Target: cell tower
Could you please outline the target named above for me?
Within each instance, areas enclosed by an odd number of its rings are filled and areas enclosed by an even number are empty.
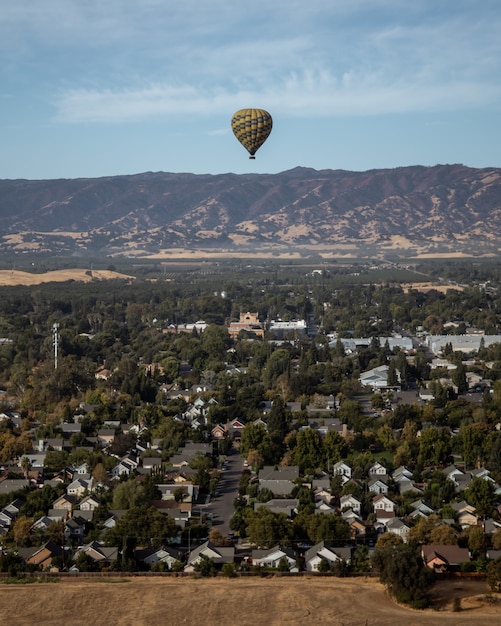
[[[58,369],[58,359],[59,339],[59,332],[58,334],[59,327],[59,323],[54,323],[52,327],[53,338],[54,356],[54,369]]]

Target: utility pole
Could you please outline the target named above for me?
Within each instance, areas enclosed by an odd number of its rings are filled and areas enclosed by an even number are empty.
[[[59,323],[54,323],[52,327],[53,338],[54,356],[54,369],[58,369],[58,356],[59,340],[59,336],[58,332],[59,328]]]

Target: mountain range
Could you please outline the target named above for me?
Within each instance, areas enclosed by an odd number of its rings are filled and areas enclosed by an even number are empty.
[[[357,172],[338,170],[315,170],[301,167],[275,174],[235,174],[203,175],[163,172],[93,178],[44,180],[0,180],[0,252],[36,252],[53,254],[155,256],[169,255],[175,249],[222,251],[246,253],[299,251],[303,254],[318,253],[324,255],[360,254],[364,256],[437,254],[498,255],[501,241],[501,168],[473,168],[457,165],[415,166]]]

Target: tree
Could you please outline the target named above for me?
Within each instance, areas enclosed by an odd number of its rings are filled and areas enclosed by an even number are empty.
[[[487,566],[487,581],[490,589],[495,592],[501,592],[501,557],[500,557],[490,562]]]
[[[118,520],[114,528],[110,529],[106,532],[106,542],[110,545],[122,545],[124,550],[130,552],[137,545],[156,547],[161,545],[171,538],[177,535],[178,530],[172,517],[159,511],[153,507],[146,508],[143,506],[130,508],[123,517]]]
[[[390,387],[396,387],[398,384],[398,376],[396,367],[394,359],[390,359],[388,368],[387,377],[387,385]]]
[[[407,543],[397,546],[392,546],[375,550],[372,559],[373,568],[379,573],[380,581],[385,584],[389,592],[397,601],[410,605],[414,608],[423,608],[429,604],[427,590],[434,580],[434,572],[425,566],[417,544]]]
[[[286,556],[285,555],[280,558],[280,559],[277,565],[277,571],[283,572],[287,572],[290,571],[290,568],[288,560]]]
[[[495,489],[492,482],[489,480],[475,476],[465,490],[465,497],[468,502],[475,506],[478,514],[483,517],[489,516],[492,512],[496,499]]]
[[[358,545],[355,549],[352,556],[351,563],[351,568],[353,572],[361,573],[369,571],[370,567],[369,551],[367,546],[363,545]]]
[[[492,544],[493,549],[497,550],[501,550],[501,528],[497,528],[493,533],[491,538]]]
[[[316,469],[320,469],[324,467],[324,456],[323,441],[322,437],[318,431],[311,428],[307,428],[300,431],[297,435],[293,452],[293,460],[294,464],[298,465],[301,472],[308,470],[310,474]]]
[[[321,573],[326,573],[330,571],[330,566],[329,562],[326,558],[322,557],[319,562],[317,570]]]
[[[447,524],[440,524],[431,530],[430,535],[430,540],[433,544],[446,545],[457,545],[458,541],[458,535],[456,531],[452,527]]]
[[[327,464],[328,469],[347,456],[349,448],[345,439],[337,432],[333,430],[329,430],[325,436],[324,441],[325,460]]]
[[[30,458],[26,456],[22,456],[20,464],[25,478],[28,478],[28,473],[31,466]]]
[[[418,463],[421,467],[445,465],[449,462],[452,448],[450,435],[447,428],[431,427],[423,430],[421,434],[419,448]]]
[[[462,361],[458,361],[456,364],[456,369],[452,370],[450,375],[452,380],[457,387],[459,394],[465,393],[468,389],[468,384],[466,376],[466,367]]]
[[[136,478],[129,478],[128,480],[119,483],[115,488],[113,492],[113,497],[112,508],[117,509],[129,509],[139,505],[144,499],[144,489],[141,483]]]
[[[224,563],[222,567],[222,573],[225,577],[230,578],[232,578],[236,576],[236,571],[234,563],[231,563],[227,562],[229,563]]]
[[[401,545],[403,542],[402,538],[396,534],[392,532],[386,532],[378,537],[376,544],[376,549],[382,549],[390,547],[395,546]]]
[[[471,526],[464,530],[464,535],[466,536],[469,550],[474,553],[483,553],[487,546],[487,538],[482,527],[480,526]]]
[[[343,546],[349,539],[351,534],[349,525],[339,514],[328,514],[324,513],[316,514],[314,513],[307,516],[305,522],[306,532],[310,540],[314,543],[318,543],[324,540],[333,546]],[[295,521],[302,518],[298,517]]]
[[[195,570],[199,572],[201,576],[206,577],[211,577],[216,575],[216,570],[215,565],[211,559],[205,555],[202,555],[199,561],[195,565]]]
[[[15,521],[12,528],[12,536],[17,546],[25,546],[29,544],[31,528],[33,524],[33,520],[24,515],[20,515]]]
[[[250,542],[267,549],[277,544],[286,544],[289,542],[291,530],[288,518],[284,513],[275,513],[264,507],[260,507],[255,511],[251,511],[247,517],[248,523],[247,532]]]
[[[251,449],[248,453],[247,458],[248,465],[254,469],[254,471],[257,471],[263,467],[263,458],[261,454],[258,450]]]
[[[240,445],[240,451],[245,455],[251,450],[258,450],[263,441],[267,435],[267,431],[264,425],[261,423],[256,424],[251,422],[244,427],[242,431]]]
[[[289,410],[288,410],[284,401],[280,396],[275,396],[269,413],[266,419],[268,431],[271,437],[276,439],[282,441],[289,430],[291,415]]]

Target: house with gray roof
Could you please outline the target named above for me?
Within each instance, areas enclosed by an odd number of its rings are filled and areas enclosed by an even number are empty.
[[[325,541],[321,541],[306,551],[304,557],[306,570],[312,572],[319,571],[319,567],[322,560],[325,560],[331,567],[336,564],[342,562],[349,564],[351,560],[351,548],[347,547],[334,547]]]

